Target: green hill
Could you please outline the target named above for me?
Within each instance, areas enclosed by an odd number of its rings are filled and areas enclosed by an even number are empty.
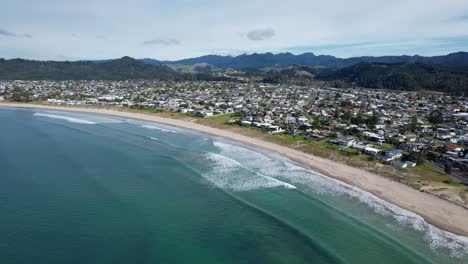
[[[176,71],[165,65],[149,65],[129,57],[124,57],[120,59],[98,62],[85,61],[73,62],[38,61],[18,59],[8,60],[0,59],[0,79],[3,80],[114,80],[137,79],[179,80],[211,80],[216,78],[208,74],[183,74]]]
[[[408,90],[431,90],[445,92],[460,95],[466,95],[468,91],[468,67],[464,66],[452,66],[423,64],[418,62],[414,63],[397,63],[393,64],[381,63],[368,63],[364,62],[348,67],[337,70],[332,70],[324,71],[316,75],[316,79],[326,81],[335,81],[339,80],[363,87],[372,88]]]

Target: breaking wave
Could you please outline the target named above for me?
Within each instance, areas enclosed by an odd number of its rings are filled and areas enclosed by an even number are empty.
[[[101,116],[97,115],[93,115],[71,112],[55,111],[47,110],[43,112],[38,112],[33,115],[35,116],[39,116],[63,120],[73,123],[86,124],[97,124],[116,123],[120,123],[124,121],[116,119]]]
[[[178,133],[180,133],[174,130],[167,129],[160,127],[148,125],[142,125],[141,127],[143,128],[155,130],[159,130],[163,132]]]
[[[288,189],[297,189],[294,185],[273,178],[247,169],[238,162],[228,157],[213,153],[208,153],[206,156],[208,160],[213,161],[210,172],[203,176],[218,187],[225,189],[236,191],[244,191],[256,189],[267,188],[282,187]]]
[[[96,124],[98,123],[91,121],[83,119],[76,118],[67,116],[51,114],[39,113],[35,113],[34,116],[46,117],[48,118],[64,120],[72,123],[85,124],[90,124],[88,125]]]
[[[425,241],[429,244],[432,249],[448,249],[453,257],[463,257],[468,255],[468,237],[459,236],[449,232],[440,229],[426,222],[424,218],[410,211],[403,209],[376,196],[370,193],[335,179],[323,175],[310,169],[307,169],[293,163],[287,159],[273,153],[267,155],[250,149],[234,145],[214,141],[213,144],[221,153],[217,156],[225,157],[232,157],[228,164],[219,162],[216,169],[221,176],[214,176],[221,178],[221,184],[227,184],[224,182],[229,180],[222,178],[232,170],[232,166],[241,166],[250,171],[256,172],[266,179],[283,179],[298,186],[297,184],[307,187],[307,191],[311,191],[318,194],[325,194],[333,196],[345,196],[353,198],[366,205],[379,214],[385,216],[391,217],[396,220],[399,224],[407,226],[418,231],[423,232]],[[243,178],[245,184],[240,186],[244,189],[254,189],[255,185],[249,187],[248,185],[253,183],[246,182]],[[270,184],[274,184],[273,180]]]

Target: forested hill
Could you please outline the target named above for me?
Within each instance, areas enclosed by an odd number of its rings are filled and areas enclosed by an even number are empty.
[[[36,61],[30,60],[16,59],[8,60],[0,59],[0,80],[113,80],[136,79],[182,80],[209,79],[216,79],[209,74],[181,74],[172,69],[167,66],[161,65],[149,65],[129,57],[124,57],[120,59],[111,60],[100,63],[86,61],[72,62]]]
[[[315,76],[316,79],[327,81],[334,81],[339,80],[362,87],[407,90],[431,90],[445,92],[460,95],[468,95],[468,66],[458,66],[432,65],[420,63],[397,63],[393,64],[379,63],[368,63],[364,62],[348,67],[332,71],[324,71]]]

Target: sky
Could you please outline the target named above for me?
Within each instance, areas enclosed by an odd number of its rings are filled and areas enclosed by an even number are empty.
[[[310,52],[341,57],[395,55],[441,55],[459,51],[468,51],[468,0],[304,0],[238,0],[234,1],[218,0],[131,0],[0,0],[0,58],[20,58],[46,60],[108,59],[129,56],[136,58],[151,58],[163,60],[174,60],[211,54],[226,55],[237,55],[245,53],[286,52],[297,54]]]

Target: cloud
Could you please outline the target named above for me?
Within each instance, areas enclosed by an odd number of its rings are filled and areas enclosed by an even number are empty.
[[[0,29],[0,36],[13,37],[18,37],[31,38],[33,37],[29,34],[19,34],[2,29]]]
[[[196,1],[122,1],[108,0],[94,1],[90,0],[72,1],[42,0],[40,10],[31,5],[24,5],[25,0],[8,1],[8,6],[0,17],[0,51],[1,57],[13,58],[17,57],[41,59],[54,59],[58,52],[71,56],[84,59],[94,58],[99,59],[117,58],[127,55],[134,57],[152,57],[164,60],[172,60],[205,55],[209,52],[219,50],[224,54],[237,55],[247,52],[311,52],[346,57],[356,54],[363,55],[402,54],[439,55],[462,50],[468,51],[468,39],[463,37],[468,31],[468,0],[456,0],[431,1],[425,0],[357,0],[353,1],[333,0],[328,1],[314,0],[284,1],[280,0]],[[442,38],[459,38],[444,46],[431,44]],[[101,34],[108,36],[107,41],[95,39]],[[25,33],[33,34],[31,39],[18,36]],[[177,16],[177,23],[166,23]],[[110,39],[120,45],[109,45]],[[395,41],[404,44],[394,45]],[[363,43],[369,45],[355,45]]]
[[[264,29],[257,29],[249,31],[246,35],[248,39],[252,40],[253,41],[260,41],[272,38],[273,37],[276,35],[275,31],[271,28],[266,28]]]
[[[10,32],[6,30],[0,29],[0,36],[3,36],[16,37],[16,34],[12,32]]]
[[[176,39],[154,39],[146,41],[145,42],[144,40],[143,45],[153,45],[170,46],[175,46],[180,44],[180,41]]]

